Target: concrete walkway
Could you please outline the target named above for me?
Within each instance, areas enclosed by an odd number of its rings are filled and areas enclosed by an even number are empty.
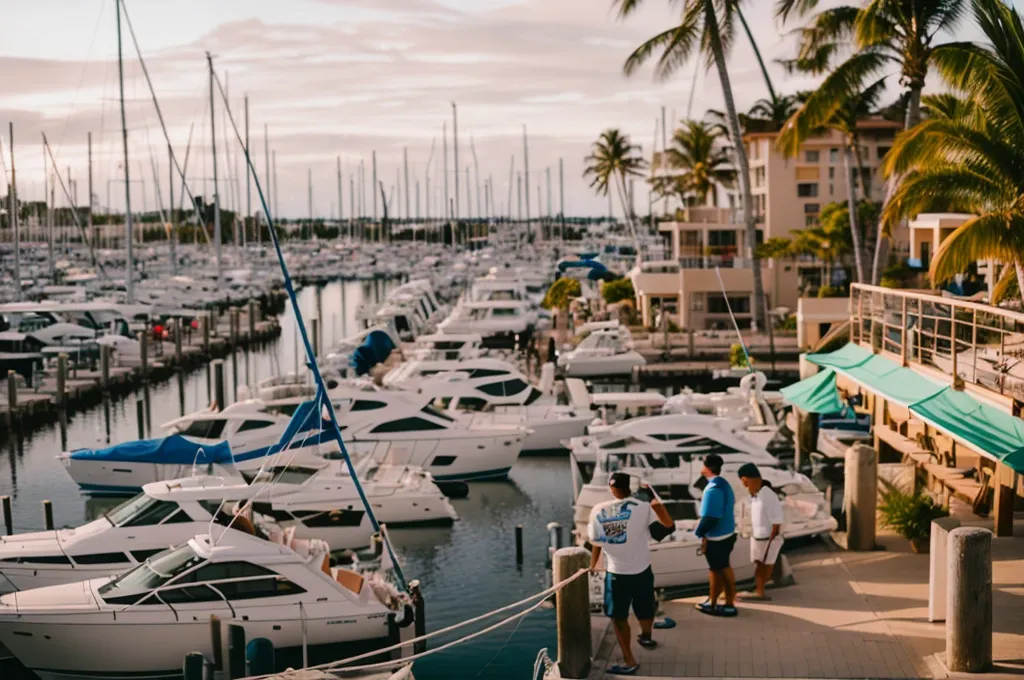
[[[694,610],[693,605],[705,598],[693,598],[663,603],[664,613],[678,622],[674,630],[654,632],[660,648],[649,652],[633,644],[644,678],[876,678],[949,677],[939,660],[945,647],[944,624],[927,622],[928,556],[912,553],[906,541],[893,535],[881,535],[878,540],[884,550],[868,553],[849,553],[819,543],[788,553],[797,585],[771,591],[772,602],[740,604],[740,615],[732,619],[710,617]],[[979,677],[1024,676],[1024,530],[1019,530],[1016,538],[993,539],[994,621],[994,673]],[[623,662],[615,638],[606,618],[594,617],[595,637],[600,639],[590,680],[619,677],[604,672],[609,665]],[[634,639],[638,631],[633,620]]]

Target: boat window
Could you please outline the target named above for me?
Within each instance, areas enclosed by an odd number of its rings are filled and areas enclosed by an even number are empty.
[[[520,379],[517,378],[509,380],[480,386],[476,389],[486,394],[497,397],[502,397],[513,396],[519,394],[529,386]]]
[[[450,405],[453,398],[451,397],[436,397],[432,402],[432,406],[436,409],[447,409]]]
[[[159,598],[164,602],[170,604],[182,604],[217,601],[223,601],[222,596],[206,585],[197,585],[178,588],[170,588],[159,592]]]
[[[469,374],[469,378],[473,379],[502,376],[510,374],[508,370],[494,369],[473,369]]]
[[[519,315],[519,308],[494,308],[492,311],[492,315],[495,317],[514,317]]]
[[[127,527],[148,526],[160,524],[179,509],[177,503],[159,500],[143,494],[117,507],[106,515],[107,519],[115,526]],[[175,520],[175,522],[189,521],[187,516],[182,520]]]
[[[409,432],[446,429],[443,425],[436,423],[417,417],[409,417],[380,424],[371,430],[371,433],[392,433]]]
[[[446,467],[451,465],[456,460],[456,456],[435,456],[429,465],[436,467]]]
[[[421,410],[421,412],[434,417],[450,422],[454,422],[454,418],[451,417],[436,409],[431,405],[425,405]]]
[[[704,437],[688,440],[677,445],[677,448],[684,448],[689,450],[693,453],[710,454],[714,453],[720,455],[741,453],[741,451],[717,441]]]
[[[238,430],[239,433],[247,431],[262,429],[273,425],[274,421],[256,420],[249,420],[242,423]]]
[[[296,518],[289,512],[284,510],[275,509],[271,503],[263,502],[255,502],[251,504],[254,513],[271,518],[278,522],[290,522]]]
[[[318,512],[301,519],[303,525],[312,528],[347,527],[356,527],[362,524],[364,513],[363,511],[342,510],[333,510],[328,512]]]
[[[299,406],[298,402],[293,404],[283,404],[270,406],[266,407],[268,411],[275,412],[289,416],[293,415]]]
[[[307,592],[301,587],[286,579],[276,576],[271,578],[240,581],[229,581],[213,584],[228,600],[243,600],[292,595]]]
[[[141,493],[123,502],[102,515],[113,525],[118,526],[151,504],[159,502],[143,493]]]
[[[74,561],[78,564],[84,565],[120,564],[129,562],[128,556],[122,552],[114,552],[112,553],[101,553],[86,555],[73,556]]]
[[[108,604],[134,604],[149,594],[149,592],[204,561],[191,547],[186,544],[176,549],[164,552],[152,558],[148,561],[128,571],[105,584],[98,589],[98,593]]]
[[[460,397],[458,401],[457,408],[464,411],[475,412],[488,410],[490,405],[488,401],[477,397]]]
[[[255,482],[271,482],[287,484],[302,484],[320,471],[316,468],[280,466],[261,471],[239,471],[246,483],[251,485]]]
[[[526,405],[532,404],[540,398],[543,394],[540,390],[535,387],[531,387],[531,392],[529,396],[524,403]]]
[[[371,400],[366,400],[360,399],[353,403],[350,409],[351,412],[376,410],[384,408],[388,405],[383,402]]]
[[[4,558],[0,562],[23,564],[39,564],[62,565],[70,565],[71,563],[67,556],[62,555],[29,556]]]
[[[148,559],[165,551],[168,548],[158,548],[160,549],[140,550],[130,551],[131,556],[138,562],[144,562]]]
[[[180,434],[198,438],[215,439],[220,438],[226,423],[226,419],[198,419],[189,424],[187,428],[180,431]]]
[[[197,583],[239,578],[247,578],[261,576],[276,576],[276,572],[261,566],[242,561],[234,561],[232,562],[219,562],[209,563],[184,576],[178,583]]]
[[[192,521],[191,518],[184,510],[180,509],[161,523],[163,525],[183,523],[187,523]]]

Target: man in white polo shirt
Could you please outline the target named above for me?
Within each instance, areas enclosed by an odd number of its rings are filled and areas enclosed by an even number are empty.
[[[783,507],[776,493],[768,482],[764,481],[757,466],[752,463],[744,463],[737,471],[740,481],[751,495],[752,536],[750,546],[752,560],[755,564],[755,590],[740,595],[743,600],[763,601],[772,599],[765,593],[766,583],[772,572],[784,541],[781,534],[784,517]]]

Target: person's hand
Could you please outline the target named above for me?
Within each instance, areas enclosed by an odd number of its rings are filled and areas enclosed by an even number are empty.
[[[705,537],[701,539],[701,552],[702,554],[706,554],[707,550],[708,539]]]

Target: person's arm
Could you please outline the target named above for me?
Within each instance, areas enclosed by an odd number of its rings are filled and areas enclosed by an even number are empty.
[[[782,526],[784,519],[784,512],[781,502],[775,494],[774,490],[770,490],[772,497],[770,519],[772,523],[770,538],[773,539],[780,535],[782,530]]]
[[[592,544],[590,571],[593,572],[597,571],[599,566],[602,553],[602,547],[596,544]]]
[[[660,498],[649,485],[643,485],[651,491],[652,497],[650,507],[656,516],[660,524],[664,527],[670,529],[675,527],[674,522]]]
[[[722,516],[722,514],[718,507],[724,505],[715,498],[723,492],[709,486],[705,490],[701,506],[701,518],[694,533],[699,538],[704,538],[708,532],[715,527]]]

